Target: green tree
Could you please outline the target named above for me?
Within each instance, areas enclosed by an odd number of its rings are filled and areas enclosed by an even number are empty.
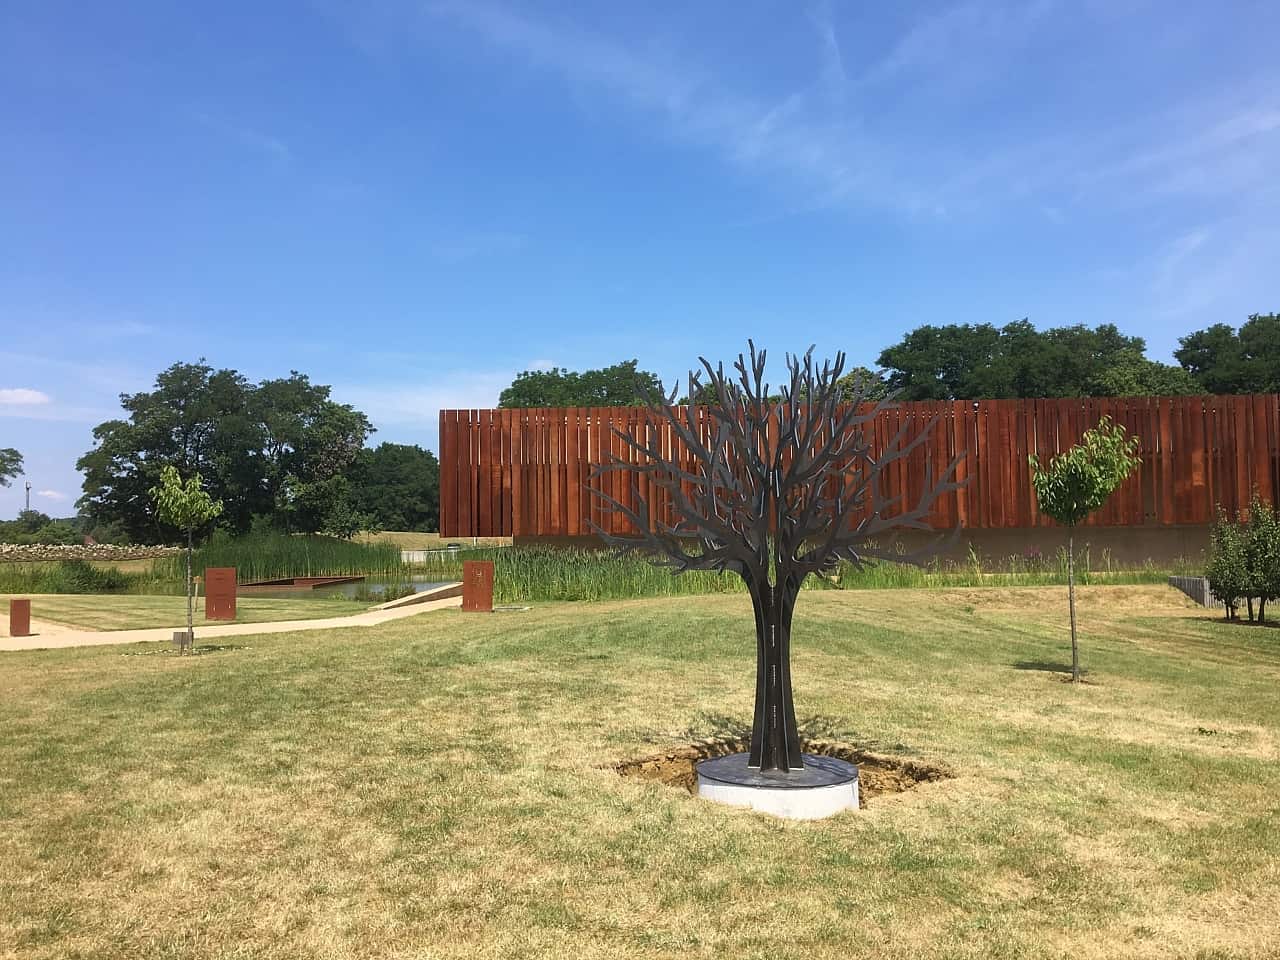
[[[888,372],[888,385],[904,400],[935,400],[976,398],[979,393],[983,396],[1007,396],[1007,389],[985,385],[980,391],[975,387],[973,378],[977,372],[989,372],[999,353],[1000,331],[991,324],[942,326],[924,325],[909,332],[900,343],[883,350],[876,363]]]
[[[154,390],[120,396],[127,418],[104,422],[93,430],[95,446],[76,463],[84,474],[83,495],[78,505],[95,522],[119,524],[134,542],[154,542],[161,534],[148,492],[161,482],[162,466],[171,465],[185,475],[200,473],[206,480],[211,495],[233,505],[222,521],[235,533],[247,528],[253,513],[264,510],[260,457],[262,436],[249,411],[253,385],[234,370],[216,370],[202,362],[175,364],[157,375]]]
[[[1184,369],[1195,378],[1205,392],[1219,394],[1265,393],[1280,392],[1280,314],[1251,314],[1238,332],[1228,325],[1219,323],[1181,338],[1175,356]]]
[[[52,522],[52,518],[40,511],[32,509],[24,509],[18,513],[16,520],[12,524],[14,530],[21,534],[32,534]]]
[[[44,524],[31,535],[31,541],[36,544],[49,545],[68,545],[80,543],[82,538],[77,532],[72,523],[64,519],[56,519]]]
[[[9,486],[13,480],[23,473],[24,465],[22,455],[15,448],[0,448],[0,486]]]
[[[361,450],[350,472],[352,506],[355,510],[373,517],[377,525],[384,530],[409,531],[437,531],[439,519],[439,464],[434,453],[415,445],[383,443],[374,448]]]
[[[1103,397],[1195,395],[1203,392],[1202,386],[1190,373],[1179,366],[1153,361],[1134,351],[1126,351],[1105,368],[1090,377],[1087,395]]]
[[[375,431],[365,415],[348,405],[338,404],[330,399],[330,387],[311,383],[308,377],[293,370],[288,378],[263,381],[253,393],[251,404],[255,421],[262,426],[263,442],[262,471],[272,514],[278,526],[302,532],[314,532],[323,528],[326,518],[348,500],[349,490],[345,477],[362,452],[366,438]]]
[[[862,366],[855,366],[838,381],[842,394],[846,399],[859,395],[864,402],[876,402],[888,398],[892,391],[884,373]]]
[[[161,522],[186,534],[186,595],[188,644],[194,651],[192,555],[195,530],[204,526],[223,512],[222,500],[214,500],[204,489],[203,481],[199,473],[193,473],[184,484],[177,469],[170,464],[161,469],[160,483],[149,491]]]
[[[923,326],[908,333],[901,342],[882,351],[877,362],[887,370],[886,387],[907,400],[929,400],[1178,394],[1199,392],[1193,379],[1177,368],[1146,359],[1144,339],[1123,334],[1113,325],[1078,325],[1038,330],[1026,318],[998,328],[990,324]]]
[[[1244,591],[1248,606],[1249,620],[1253,620],[1253,598],[1258,600],[1258,623],[1264,623],[1266,604],[1280,597],[1280,517],[1274,507],[1255,492],[1251,500],[1248,517],[1243,526],[1243,555],[1245,576]]]
[[[1217,520],[1211,531],[1210,540],[1210,556],[1206,569],[1206,577],[1213,595],[1223,603],[1226,620],[1237,619],[1239,602],[1247,593],[1247,577],[1245,557],[1245,540],[1239,518],[1233,521],[1220,507]]]
[[[297,490],[328,483],[348,470],[373,429],[364,414],[330,399],[329,387],[311,383],[307,377],[294,371],[289,377],[253,384],[234,370],[216,370],[203,362],[174,364],[157,376],[153,390],[120,397],[127,416],[101,424],[94,431],[95,446],[77,464],[85,476],[80,506],[92,525],[118,526],[132,542],[153,542],[160,534],[147,492],[160,482],[161,465],[172,464],[184,475],[197,472],[205,479],[211,496],[229,505],[219,523],[233,533],[248,532],[255,516],[268,518],[271,525],[308,532],[318,530],[325,513],[307,506],[324,498],[315,495],[296,500]]]
[[[1073,681],[1079,681],[1080,675],[1074,583],[1074,527],[1099,508],[1142,461],[1136,456],[1141,441],[1136,437],[1128,437],[1123,426],[1103,417],[1096,427],[1085,432],[1080,443],[1068,450],[1053,457],[1043,468],[1035,454],[1029,456],[1033,484],[1040,508],[1044,513],[1068,527],[1068,582]]]
[[[661,392],[661,384],[656,375],[637,369],[637,360],[630,360],[599,369],[586,370],[580,373],[556,367],[545,371],[525,371],[518,374],[512,384],[500,394],[498,406],[505,408],[619,406],[641,405],[646,390]]]
[[[356,510],[348,499],[336,502],[325,515],[319,531],[327,536],[349,540],[360,532],[377,533],[382,530],[372,515]]]

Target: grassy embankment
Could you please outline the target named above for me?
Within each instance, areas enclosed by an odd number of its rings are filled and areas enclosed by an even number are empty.
[[[110,647],[0,655],[0,955],[43,960],[66,957],[724,957],[751,958],[1163,957],[1246,958],[1280,954],[1280,631],[1228,626],[1160,587],[1085,587],[1081,592],[1082,643],[1090,684],[1060,683],[1067,643],[1062,590],[813,591],[798,604],[794,664],[799,711],[823,716],[850,742],[951,767],[956,778],[873,800],[867,809],[818,823],[789,823],[700,801],[674,788],[620,779],[610,765],[749,720],[754,671],[751,611],[744,595],[546,606],[524,614],[478,616],[448,610],[372,628],[244,638],[244,646],[194,658],[124,655]]]

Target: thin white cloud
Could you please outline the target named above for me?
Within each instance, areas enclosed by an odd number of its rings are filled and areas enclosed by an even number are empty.
[[[68,495],[59,491],[48,489],[36,491],[36,495],[41,498],[56,502],[64,501],[68,499]]]
[[[547,23],[491,3],[442,0],[426,8],[439,17],[474,33],[493,46],[515,54],[534,66],[556,73],[575,88],[606,92],[639,109],[661,112],[677,136],[721,149],[736,164],[768,172],[785,172],[806,181],[824,193],[841,195],[867,178],[874,151],[837,117],[815,116],[801,93],[767,103],[733,93],[696,69],[671,59],[640,57],[633,48],[565,22]]]
[[[808,10],[808,17],[818,35],[823,67],[823,77],[828,94],[835,103],[839,104],[844,102],[848,80],[843,55],[833,20],[829,0],[823,0]]]
[[[0,405],[27,406],[45,405],[51,403],[51,398],[44,392],[28,388],[0,388]]]
[[[523,234],[507,232],[493,232],[459,236],[449,240],[436,243],[431,249],[434,256],[445,263],[456,264],[483,257],[519,251],[526,246],[526,238]]]
[[[641,53],[644,45],[592,32],[564,19],[538,19],[522,10],[482,0],[439,0],[425,8],[439,20],[461,28],[508,55],[561,78],[576,96],[604,96],[664,118],[667,133],[718,150],[730,163],[770,181],[797,184],[806,198],[793,207],[802,212],[836,204],[890,207],[909,216],[941,218],[999,205],[1036,212],[1050,208],[1065,217],[1073,202],[1114,210],[1162,200],[1170,194],[1216,190],[1226,195],[1263,184],[1280,162],[1280,88],[1263,77],[1249,90],[1237,87],[1207,91],[1203,103],[1181,103],[1166,114],[1147,114],[1057,130],[974,127],[972,137],[921,142],[924,132],[894,128],[901,111],[870,110],[869,104],[883,102],[886,87],[954,97],[980,81],[1002,81],[1014,54],[1071,12],[1056,0],[1017,4],[965,0],[917,21],[855,77],[849,77],[830,11],[819,3],[807,13],[823,47],[818,66],[826,90],[840,90],[841,97],[815,97],[804,87],[767,100],[733,91],[695,61]],[[845,87],[860,93],[866,115],[845,108]]]
[[[193,111],[192,115],[197,122],[227,139],[259,153],[278,164],[285,164],[292,160],[292,151],[284,141],[275,136],[238,123],[234,123],[201,111]]]
[[[334,385],[333,397],[366,413],[375,426],[386,424],[414,424],[422,426],[439,426],[441,410],[475,410],[498,406],[498,394],[508,387],[516,375],[516,371],[473,371],[445,376],[430,376],[429,383],[371,384]]]

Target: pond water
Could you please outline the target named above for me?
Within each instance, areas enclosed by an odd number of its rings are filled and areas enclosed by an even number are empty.
[[[413,593],[420,593],[446,584],[453,581],[441,581],[436,577],[412,576],[407,578],[395,579],[368,577],[360,581],[343,583],[320,587],[264,586],[249,587],[241,586],[238,590],[239,596],[267,597],[297,599],[313,599],[340,598],[354,599],[364,596],[380,597],[391,590],[394,595],[406,595],[405,587],[411,587]]]

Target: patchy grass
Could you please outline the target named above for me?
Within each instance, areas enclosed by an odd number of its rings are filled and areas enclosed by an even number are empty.
[[[1092,685],[1059,683],[1068,655],[1063,589],[807,592],[798,603],[794,666],[798,707],[826,732],[873,751],[945,764],[958,774],[820,823],[789,823],[696,800],[681,790],[617,777],[612,763],[749,722],[754,675],[751,609],[745,595],[553,605],[522,614],[469,615],[447,610],[376,627],[242,638],[245,647],[196,658],[130,656],[107,647],[0,655],[0,955],[28,958],[569,957],[1062,957],[1262,957],[1280,954],[1280,649],[1273,631],[1232,630],[1166,587],[1086,587],[1081,590],[1082,647]]]
[[[179,596],[115,595],[60,595],[27,595],[32,602],[31,615],[33,619],[97,630],[118,630],[184,626],[186,619],[185,599]],[[342,599],[276,599],[239,597],[237,601],[237,623],[250,623],[312,619],[350,615],[368,610],[368,604]],[[203,597],[196,606],[195,621],[197,625],[205,623]],[[0,596],[0,617],[4,617],[7,631],[8,596]],[[227,623],[232,621],[207,621],[211,623]]]

